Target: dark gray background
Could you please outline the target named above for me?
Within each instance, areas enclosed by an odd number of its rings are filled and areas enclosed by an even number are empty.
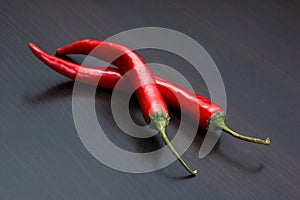
[[[300,2],[295,0],[253,1],[178,1],[113,1],[79,0],[69,1],[2,1],[0,3],[0,36],[1,40],[0,63],[1,68],[0,89],[1,93],[0,106],[0,199],[131,199],[284,199],[300,199],[299,182],[299,168],[300,88]],[[72,116],[71,103],[73,82],[49,69],[34,56],[27,47],[27,42],[33,42],[52,55],[56,48],[80,39],[104,39],[112,35],[128,29],[145,26],[155,26],[173,29],[185,33],[203,45],[215,61],[223,77],[228,99],[227,120],[228,124],[243,133],[262,137],[271,136],[272,143],[269,147],[242,142],[223,133],[219,142],[212,152],[204,159],[200,160],[197,155],[206,131],[199,129],[198,135],[193,144],[183,156],[190,165],[198,169],[199,175],[194,178],[186,178],[186,173],[177,161],[163,170],[145,174],[129,174],[116,171],[105,166],[92,157],[83,146],[76,132]],[[110,132],[110,139],[124,148],[136,151],[148,151],[159,148],[162,144],[159,138],[139,140],[130,137],[119,130],[112,121],[109,91],[99,90],[96,97],[96,107],[99,119]],[[188,63],[169,53],[151,50],[145,50],[140,52],[146,62],[159,62],[176,68],[186,76],[197,92],[207,96],[206,88],[200,76],[194,73]],[[179,121],[179,112],[171,108],[172,121],[168,130],[170,138]],[[130,107],[136,122],[143,122],[134,98]]]

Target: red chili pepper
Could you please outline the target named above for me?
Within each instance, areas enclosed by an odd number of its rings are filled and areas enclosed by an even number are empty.
[[[185,111],[190,115],[194,116],[198,116],[198,111],[195,111],[192,103],[197,103],[199,107],[199,111],[201,118],[195,120],[198,120],[201,127],[205,129],[211,124],[213,124],[233,136],[246,141],[268,145],[271,139],[267,138],[265,140],[244,136],[237,133],[228,128],[225,123],[225,114],[224,110],[217,105],[213,103],[208,99],[200,95],[196,94],[197,98],[195,98],[195,94],[185,89],[166,80],[156,76],[156,82],[161,90],[164,98],[168,102],[172,105],[180,109],[180,105],[175,105],[174,101],[169,95],[176,94],[180,91],[179,97],[184,98],[186,103],[182,106]],[[91,40],[87,39],[85,40],[80,40],[70,44],[64,47],[57,49],[56,54],[59,55],[74,54],[78,54],[89,55],[96,47],[102,43],[98,40]],[[103,59],[104,55],[100,55],[100,59]],[[117,66],[120,63],[111,63]],[[162,89],[162,85],[167,87]],[[98,52],[95,56],[99,56]],[[166,90],[169,88],[168,87],[172,89]],[[166,95],[169,90],[168,95]]]
[[[204,97],[193,93],[169,81],[156,76],[155,77],[155,81],[161,93],[168,104],[180,109],[184,112],[189,114],[193,119],[198,120],[201,127],[205,129],[212,125],[216,126],[217,128],[221,129],[235,137],[246,141],[268,145],[270,143],[270,139],[268,138],[264,140],[241,135],[228,128],[225,124],[225,115],[224,110]],[[113,89],[115,85],[122,77],[118,69],[107,67],[92,67],[82,66],[78,64],[69,62],[45,53],[35,45],[30,43],[28,45],[32,52],[43,62],[48,66],[59,73],[72,79],[76,78],[84,83],[93,84],[101,77],[101,81],[98,82],[98,86],[109,89]],[[100,45],[98,41],[85,40],[83,41],[76,42],[72,45],[59,49],[58,54],[68,53],[69,54],[88,54],[95,46]],[[175,97],[179,98],[181,103],[181,107]],[[195,104],[200,109],[195,111]],[[83,47],[80,49],[80,42]],[[124,86],[124,90],[129,89]],[[84,70],[79,70],[80,68],[84,68]],[[201,117],[198,119],[199,113]],[[76,47],[75,50],[71,48]]]
[[[165,132],[165,128],[169,121],[169,116],[167,108],[153,77],[152,74],[139,56],[126,47],[113,43],[101,42],[101,48],[97,49],[97,54],[103,55],[102,59],[108,62],[121,63],[116,65],[125,73],[130,70],[132,74],[129,80],[133,86],[137,88],[136,92],[144,118],[149,123],[155,126],[160,133],[163,140],[174,155],[191,175],[196,175],[198,170],[191,170],[177,152],[169,140]],[[99,74],[101,70],[90,67],[86,68],[82,73],[76,65],[58,58],[50,56],[43,52],[36,46],[30,43],[28,46],[36,56],[46,64],[50,66],[58,72],[64,74],[74,79],[79,71],[79,79],[87,83],[92,83],[91,80],[95,80],[95,78],[99,78]],[[106,71],[106,73],[112,74],[113,70]],[[101,77],[101,79],[106,77],[106,75]],[[122,76],[119,74],[118,79]],[[126,64],[121,65],[122,62]]]
[[[163,94],[164,99],[171,105],[179,109],[180,109],[180,105],[176,99],[176,95],[182,99],[186,99],[188,96],[189,100],[187,101],[183,101],[182,109],[191,115],[193,115],[193,118],[199,121],[201,127],[205,129],[207,128],[207,120],[213,115],[218,112],[224,113],[223,109],[218,106],[219,105],[214,104],[208,99],[199,95],[193,93],[160,77],[155,76],[155,80],[159,88]],[[110,60],[104,55],[99,53],[96,48],[102,43],[98,40],[90,40],[86,39],[88,40],[83,40],[77,41],[71,44],[61,48],[57,49],[56,54],[58,55],[75,54],[79,54],[88,55],[92,52],[99,58],[105,60]],[[193,106],[192,102],[197,102],[197,105],[200,105],[199,114],[195,109],[195,106]],[[116,66],[121,65],[121,62],[115,62],[115,61],[111,63]],[[99,81],[100,87],[105,81]],[[112,87],[108,89],[113,89],[115,82],[113,82]],[[105,70],[110,70],[110,69],[114,70],[114,68],[108,68]],[[201,118],[199,119],[198,118],[200,112]],[[119,73],[118,69],[115,71]],[[171,87],[173,89],[167,89]],[[198,98],[194,97],[198,96]]]

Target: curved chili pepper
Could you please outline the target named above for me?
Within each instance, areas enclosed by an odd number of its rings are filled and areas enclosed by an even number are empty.
[[[194,116],[198,116],[197,111],[192,108],[194,108],[191,103],[197,103],[199,107],[200,116],[199,122],[201,127],[205,129],[212,125],[224,131],[237,138],[250,142],[268,145],[270,144],[270,138],[262,139],[244,136],[230,129],[225,123],[225,113],[223,109],[206,98],[196,94],[196,100],[195,98],[195,94],[181,87],[159,77],[156,77],[156,83],[161,90],[160,84],[157,80],[159,81],[163,81],[163,85],[168,87],[173,86],[170,90],[175,93],[179,90],[185,95],[179,96],[185,99],[186,104],[183,106],[183,110],[186,110],[188,114]],[[80,54],[89,55],[97,46],[101,44],[101,41],[97,40],[91,40],[88,39],[84,40],[80,40],[61,48],[57,49],[56,53],[57,55],[74,54]],[[164,90],[161,91],[165,99],[169,97],[164,94]],[[172,103],[171,105],[176,107],[180,109],[179,105],[175,105]],[[171,99],[168,99],[167,102],[171,102]],[[115,64],[114,62],[111,64]]]
[[[31,50],[40,60],[53,69],[58,72],[72,79],[78,78],[80,81],[91,84],[94,84],[99,78],[101,75],[101,82],[98,83],[99,86],[107,88],[113,88],[116,83],[122,76],[118,70],[113,68],[102,68],[84,67],[84,70],[79,70],[81,66],[61,59],[47,54],[41,50],[35,45],[29,42],[28,46]],[[148,112],[148,115],[144,114],[145,120],[151,120],[157,127],[160,133],[163,140],[171,151],[184,167],[191,175],[196,175],[198,170],[191,170],[177,152],[169,140],[165,133],[165,127],[168,123],[169,118],[167,109],[165,105],[157,107],[162,104],[160,99],[154,94],[157,90],[152,87],[153,86],[157,87],[155,80],[153,80],[153,85],[148,84],[141,89],[139,95],[150,96],[146,101],[142,101],[141,105],[147,108],[142,109],[143,112]],[[114,44],[108,43],[103,46],[111,51],[115,48],[126,53],[125,55],[129,55],[130,59],[127,57],[121,57],[114,61],[115,64],[120,58],[124,59],[128,61],[127,65],[142,66],[140,65],[145,63],[134,53],[130,55],[128,49],[122,46]],[[116,55],[114,51],[114,55],[108,53],[103,55],[108,56],[102,59],[109,62],[112,58]],[[142,70],[139,66],[139,73],[148,73],[149,70],[146,69]],[[151,103],[150,98],[154,98],[155,106],[151,106],[150,103]],[[121,52],[117,52],[118,54]],[[157,91],[159,91],[158,87]]]
[[[250,142],[268,145],[270,143],[270,139],[268,138],[264,140],[241,135],[229,129],[225,124],[225,114],[223,109],[206,98],[200,95],[191,92],[169,81],[155,75],[155,81],[165,100],[168,104],[176,108],[181,109],[199,123],[202,128],[206,129],[213,124],[228,133],[237,138]],[[35,55],[44,63],[55,71],[72,79],[77,78],[79,81],[90,84],[95,84],[95,80],[98,80],[100,75],[102,80],[98,82],[98,86],[108,89],[113,89],[115,85],[122,77],[118,69],[107,67],[92,67],[82,66],[78,64],[69,62],[45,53],[34,44],[29,44],[28,46]],[[84,47],[82,51],[79,49],[73,51],[68,47],[63,50],[69,54],[88,54],[95,41],[89,42],[90,40],[80,41],[75,43],[82,43]],[[181,100],[181,108],[176,98],[176,97]],[[195,104],[200,109],[195,111]],[[129,89],[125,86],[122,90],[127,90]],[[62,48],[58,53],[63,53]],[[86,70],[78,70],[83,67]],[[199,119],[199,112],[201,117]]]

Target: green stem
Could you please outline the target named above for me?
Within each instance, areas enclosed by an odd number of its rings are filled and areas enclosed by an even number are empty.
[[[258,138],[251,137],[242,135],[230,129],[225,123],[225,117],[223,113],[217,113],[210,119],[209,124],[210,124],[220,129],[221,129],[232,136],[245,141],[256,143],[260,144],[269,145],[271,141],[270,138],[266,138],[265,140]]]
[[[161,112],[157,112],[151,115],[150,116],[150,126],[158,130],[163,140],[173,154],[179,161],[183,166],[190,174],[194,176],[197,174],[197,170],[191,170],[188,166],[180,156],[175,149],[168,138],[165,132],[165,128],[167,125],[169,121],[169,117],[168,114],[162,111]]]
[[[190,174],[194,176],[197,175],[197,170],[191,170],[185,162],[180,156],[177,152],[173,146],[170,142],[165,132],[165,129],[161,129],[163,130],[160,130],[160,133],[163,140],[168,147],[171,151],[173,154],[183,166]]]
[[[223,129],[226,133],[228,133],[234,137],[250,142],[262,144],[267,145],[269,145],[271,141],[270,142],[270,138],[266,138],[265,140],[258,138],[250,137],[242,135],[234,131],[229,128],[224,124]]]

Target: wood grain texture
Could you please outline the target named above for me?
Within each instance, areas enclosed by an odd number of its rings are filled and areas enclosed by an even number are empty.
[[[0,4],[1,49],[0,54],[1,71],[0,80],[0,200],[31,199],[171,199],[277,199],[300,199],[300,158],[299,153],[300,103],[300,5],[299,1],[274,0],[270,1],[223,1],[219,0],[207,1],[133,1],[128,2],[117,0],[113,2],[90,0],[59,1],[10,1],[2,0]],[[218,144],[208,156],[200,160],[197,155],[205,133],[201,128],[194,142],[183,157],[193,167],[198,168],[199,174],[196,178],[185,178],[186,173],[177,161],[160,171],[144,174],[129,174],[110,169],[93,158],[83,146],[76,132],[72,116],[72,94],[73,82],[47,68],[33,56],[27,47],[27,42],[34,42],[49,53],[54,53],[55,49],[79,39],[104,39],[112,35],[128,29],[146,26],[155,26],[173,29],[187,34],[204,46],[219,67],[226,88],[228,124],[241,132],[263,137],[270,136],[273,143],[268,147],[242,142],[223,134]],[[161,146],[161,141],[156,139],[142,140],[134,139],[123,133],[110,121],[113,119],[109,108],[111,95],[109,91],[99,90],[96,96],[96,105],[98,117],[111,132],[110,139],[124,148],[134,151],[148,151]],[[193,72],[191,66],[185,61],[169,53],[159,51],[145,50],[140,52],[146,62],[158,62],[174,67],[188,78],[197,92],[209,96],[201,77]],[[168,132],[175,131],[180,118],[178,111],[171,109],[173,119]],[[130,107],[137,121],[143,121],[134,99]]]

